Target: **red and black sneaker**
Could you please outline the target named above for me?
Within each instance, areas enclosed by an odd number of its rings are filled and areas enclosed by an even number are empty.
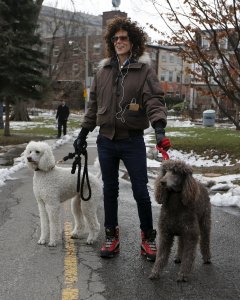
[[[120,250],[119,248],[120,244],[119,239],[119,228],[117,227],[115,228],[107,228],[105,229],[106,235],[106,239],[100,250],[100,256],[104,258],[111,258],[118,254]]]
[[[154,261],[155,261],[156,257],[157,248],[156,247],[156,230],[150,230],[147,232],[141,232],[142,243],[141,244],[141,254],[146,256],[147,260]]]

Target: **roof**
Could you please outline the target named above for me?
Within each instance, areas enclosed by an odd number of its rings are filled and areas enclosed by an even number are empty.
[[[55,17],[67,20],[73,20],[81,22],[84,20],[88,25],[98,26],[102,26],[102,16],[100,15],[96,16],[94,15],[88,14],[81,12],[74,12],[67,10],[58,9],[53,7],[44,6],[43,5],[40,14],[40,16]]]

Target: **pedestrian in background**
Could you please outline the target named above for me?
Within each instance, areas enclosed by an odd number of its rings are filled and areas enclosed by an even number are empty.
[[[67,131],[67,124],[68,118],[70,113],[69,108],[66,104],[64,100],[62,100],[60,105],[58,107],[57,111],[56,116],[58,127],[58,133],[57,137],[59,138],[61,137],[62,129],[63,127],[63,135],[66,135]]]
[[[88,109],[84,117],[81,130],[78,137],[73,144],[76,152],[80,153],[86,145],[86,137],[96,126],[100,126],[99,134],[97,138],[97,146],[100,165],[102,174],[104,201],[105,222],[104,222],[106,238],[100,251],[100,257],[112,257],[119,252],[118,200],[119,192],[119,164],[122,160],[129,174],[132,186],[133,194],[137,204],[141,233],[141,253],[146,255],[147,259],[154,261],[156,256],[156,231],[153,227],[152,210],[147,184],[148,180],[147,173],[147,166],[146,149],[143,136],[144,130],[149,127],[149,121],[154,129],[158,146],[166,150],[170,148],[170,140],[165,137],[166,116],[167,110],[165,105],[164,94],[161,89],[158,79],[154,71],[150,66],[150,57],[144,52],[146,40],[145,34],[142,29],[129,19],[116,17],[108,26],[105,38],[107,46],[107,58],[100,62],[100,68],[95,77],[91,88]]]

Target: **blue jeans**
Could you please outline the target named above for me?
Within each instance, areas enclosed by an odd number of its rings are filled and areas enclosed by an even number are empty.
[[[119,178],[119,168],[120,160],[122,160],[128,172],[131,181],[133,194],[137,204],[139,218],[140,220],[140,227],[144,232],[153,229],[152,212],[151,203],[147,187],[148,178],[147,176],[146,149],[143,136],[138,136],[120,140],[111,140],[101,135],[99,135],[97,139],[97,144],[99,160],[102,174],[103,184],[105,219],[104,226],[108,228],[115,228],[118,224],[118,212]]]

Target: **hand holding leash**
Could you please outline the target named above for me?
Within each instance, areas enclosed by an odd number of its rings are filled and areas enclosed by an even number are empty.
[[[82,128],[77,138],[74,142],[73,144],[75,151],[76,154],[80,155],[85,153],[86,152],[87,144],[86,139],[89,132],[89,130],[85,128]]]
[[[157,145],[156,144],[156,149],[160,152],[161,152],[163,159],[164,160],[169,160],[169,155],[167,153],[167,151],[166,151],[161,147]]]

